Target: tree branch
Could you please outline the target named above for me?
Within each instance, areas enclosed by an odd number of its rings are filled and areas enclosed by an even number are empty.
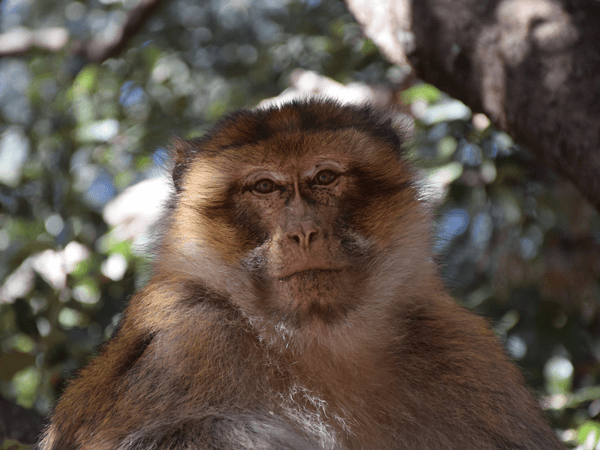
[[[38,47],[53,52],[59,51],[67,44],[69,37],[69,31],[65,28],[51,28],[39,30],[29,30],[20,26],[5,33],[0,34],[0,57],[5,56],[17,56],[25,53],[33,47]]]
[[[155,11],[161,6],[164,0],[141,0],[138,4],[128,12],[125,21],[119,30],[114,34],[113,38],[107,41],[92,40],[83,45],[77,46],[74,52],[79,56],[81,56],[92,62],[101,62],[112,57],[119,55],[129,42],[138,32]]]
[[[571,180],[600,211],[600,38],[600,3],[592,1],[571,2],[566,0],[492,0],[485,2],[478,0],[346,0],[347,5],[367,34],[381,49],[391,62],[404,64],[408,58],[416,75],[469,105],[473,110],[483,112],[501,129],[532,150],[541,162]]]
[[[117,32],[108,40],[93,39],[85,43],[75,42],[73,48],[73,53],[91,62],[100,63],[109,58],[118,56],[128,44],[132,37],[136,35],[150,17],[162,4],[164,0],[140,0],[138,4],[128,12],[124,22]],[[21,55],[37,47],[53,52],[61,51],[69,41],[69,31],[65,28],[53,28],[38,30],[29,30],[25,28],[16,28],[0,35],[0,57]]]

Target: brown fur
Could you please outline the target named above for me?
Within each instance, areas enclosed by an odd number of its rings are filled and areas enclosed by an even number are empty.
[[[165,449],[557,449],[562,447],[544,421],[518,370],[510,363],[484,320],[456,305],[444,290],[429,250],[430,216],[419,197],[415,174],[402,155],[401,142],[388,120],[366,107],[341,106],[329,101],[308,101],[265,110],[243,111],[229,116],[203,139],[174,142],[174,192],[166,216],[152,280],[132,298],[119,327],[97,357],[70,385],[57,406],[40,448],[44,450]]]

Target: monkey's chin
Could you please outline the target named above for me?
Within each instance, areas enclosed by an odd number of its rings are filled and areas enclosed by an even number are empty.
[[[280,313],[280,317],[295,326],[301,326],[316,320],[328,323],[334,323],[345,319],[348,313],[356,307],[359,296],[355,280],[358,278],[346,270],[334,270],[313,269],[302,271],[274,280],[271,300]]]

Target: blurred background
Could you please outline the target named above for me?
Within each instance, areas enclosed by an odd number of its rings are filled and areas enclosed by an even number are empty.
[[[68,380],[110,335],[131,295],[148,278],[146,247],[152,241],[151,225],[167,192],[164,183],[170,138],[202,136],[223,113],[279,96],[325,94],[346,101],[370,101],[393,110],[415,138],[407,152],[423,172],[427,195],[437,210],[434,246],[445,280],[459,303],[486,317],[535,392],[560,438],[571,447],[600,450],[600,216],[572,184],[541,165],[527,148],[517,145],[509,135],[494,128],[487,117],[413,76],[409,66],[390,63],[366,36],[344,4],[333,0],[144,1],[130,0],[1,0],[0,5],[0,398],[0,449],[30,441]]]

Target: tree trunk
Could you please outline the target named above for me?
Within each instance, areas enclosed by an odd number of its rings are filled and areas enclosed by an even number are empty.
[[[399,64],[409,62],[417,76],[462,101],[476,111],[484,112],[496,126],[533,151],[542,163],[570,179],[600,211],[600,3],[596,0],[377,0],[346,0],[347,6],[370,38],[375,42],[390,61]]]

